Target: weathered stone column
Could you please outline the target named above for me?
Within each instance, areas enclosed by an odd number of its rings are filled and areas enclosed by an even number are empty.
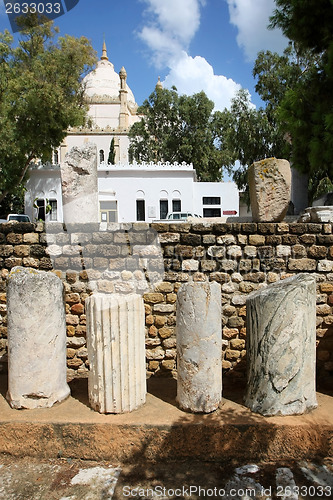
[[[303,273],[272,284],[249,295],[247,301],[247,390],[245,403],[252,411],[265,415],[284,415],[301,414],[316,407],[315,378],[316,330],[316,285],[314,277]]]
[[[63,293],[63,284],[55,274],[30,268],[14,267],[8,277],[7,296],[8,318],[8,386],[7,398],[12,408],[25,408],[29,409],[51,407],[55,402],[64,400],[71,392],[66,382],[66,332],[65,309]]]
[[[88,357],[90,366],[88,381],[89,400],[92,407],[101,413],[120,413],[132,411],[145,403],[146,393],[144,306],[142,297],[136,294],[124,295],[96,293],[86,299]]]
[[[211,412],[217,409],[220,403],[222,395],[222,340],[221,305],[221,289],[219,284],[215,282],[211,283],[189,282],[181,286],[177,296],[177,400],[181,409],[197,412]]]
[[[82,147],[74,147],[66,154],[64,163],[61,164],[62,197],[63,199],[63,217],[65,223],[83,223],[98,222],[98,189],[97,166],[97,149],[95,144],[88,143]]]
[[[272,158],[266,158],[266,159],[253,163],[248,170],[248,177],[250,197],[252,213],[252,217],[255,222],[275,222],[283,220],[287,212],[290,200],[291,188],[291,171],[289,162],[287,160]]]

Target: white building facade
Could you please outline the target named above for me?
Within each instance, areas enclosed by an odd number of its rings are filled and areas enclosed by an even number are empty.
[[[192,165],[162,163],[164,164],[121,164],[111,165],[103,163],[98,166],[98,187],[99,217],[101,222],[129,222],[142,221],[151,222],[155,220],[165,219],[169,212],[187,212],[205,217],[218,217],[238,215],[239,205],[239,194],[236,184],[232,182],[222,182],[216,183],[196,182],[196,175]],[[63,221],[61,178],[60,165],[49,165],[34,166],[30,172],[30,178],[27,184],[26,201],[26,212],[32,220],[41,218],[47,221]]]
[[[61,179],[60,164],[64,161],[66,153],[74,146],[82,146],[88,143],[96,143],[98,155],[98,197],[100,222],[128,222],[143,221],[150,222],[154,220],[165,219],[169,212],[187,212],[207,217],[239,216],[239,192],[234,182],[200,183],[196,181],[196,175],[192,165],[163,163],[129,164],[128,159],[129,138],[128,133],[130,128],[139,118],[133,93],[127,85],[127,74],[123,67],[117,75],[108,57],[104,42],[102,56],[95,70],[86,76],[84,81],[86,97],[89,104],[88,121],[85,127],[69,129],[67,137],[54,155],[53,162],[45,165],[35,165],[30,170],[25,200],[25,210],[32,220],[41,219],[48,221],[63,221]],[[110,163],[110,149],[113,154],[113,163]]]

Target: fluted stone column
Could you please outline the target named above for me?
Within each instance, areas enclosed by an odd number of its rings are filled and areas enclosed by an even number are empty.
[[[88,357],[90,366],[88,381],[89,400],[92,407],[101,413],[118,413],[129,412],[136,409],[145,403],[146,395],[145,342],[145,331],[144,306],[142,297],[136,294],[122,295],[96,293],[86,299]]]
[[[8,387],[7,398],[12,408],[25,408],[29,409],[50,407],[56,402],[61,401],[69,395],[70,391],[66,381],[66,332],[65,309],[63,293],[63,284],[55,274],[30,268],[14,267],[8,277],[7,294],[8,322]]]
[[[316,407],[315,377],[316,331],[316,288],[315,277],[303,273],[272,284],[249,295],[247,301],[247,390],[245,403],[252,411],[265,415],[284,415],[301,414]]]
[[[221,401],[222,393],[222,334],[221,311],[221,288],[217,282],[210,283],[190,282],[182,285],[178,292],[177,301],[177,400],[181,409],[193,412],[211,412],[217,409]]]

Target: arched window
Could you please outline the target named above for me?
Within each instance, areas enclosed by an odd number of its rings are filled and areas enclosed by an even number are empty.
[[[181,195],[180,191],[176,190],[175,189],[172,193],[172,212],[181,212],[182,209],[181,204]]]
[[[145,221],[145,195],[144,191],[140,190],[136,192],[136,220],[139,221]]]
[[[57,221],[57,200],[55,199],[50,199],[49,202],[50,217],[50,221]]]
[[[139,221],[145,221],[145,200],[141,199],[142,200],[138,199],[136,201],[136,220]]]
[[[104,150],[101,149],[99,152],[100,163],[104,162]]]
[[[59,164],[59,155],[57,150],[54,150],[53,153],[53,164]]]
[[[164,190],[161,190],[160,193],[160,219],[166,219],[167,215],[169,211],[168,196],[168,192]]]

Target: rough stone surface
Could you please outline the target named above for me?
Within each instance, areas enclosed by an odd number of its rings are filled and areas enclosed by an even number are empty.
[[[289,161],[273,158],[269,158],[264,160],[253,163],[249,169],[248,174],[252,215],[254,222],[277,222],[283,220],[287,212],[290,199],[291,187],[291,173]]]
[[[65,161],[61,166],[61,173],[64,223],[83,223],[98,222],[98,191],[97,168],[97,147],[93,144],[87,144],[82,147],[74,147],[66,154]]]
[[[286,415],[301,414],[316,407],[315,380],[316,317],[316,285],[314,277],[303,273],[270,285],[249,295],[247,301],[247,344],[248,368],[247,389],[245,404],[253,411],[267,416],[272,415]]]
[[[185,247],[192,250],[192,258],[199,261],[199,271],[182,271],[182,247],[178,242],[162,244],[160,257],[138,258],[132,255],[133,244],[152,243],[152,228],[147,232],[147,224],[109,224],[106,230],[102,230],[99,224],[67,224],[65,232],[62,224],[53,222],[47,225],[47,235],[43,230],[44,224],[14,223],[0,224],[0,367],[7,370],[7,331],[6,278],[14,264],[14,258],[25,255],[34,257],[39,269],[54,271],[64,284],[69,300],[66,304],[68,347],[80,350],[86,343],[84,304],[86,297],[101,286],[103,291],[118,287],[133,287],[134,293],[146,293],[144,297],[147,317],[146,336],[160,341],[161,348],[156,358],[151,357],[147,365],[147,376],[176,376],[176,369],[166,370],[162,362],[168,356],[164,342],[175,337],[170,331],[176,325],[176,293],[183,282],[205,278],[206,281],[216,281],[227,287],[222,294],[224,328],[235,331],[234,338],[246,338],[246,329],[244,323],[247,308],[239,302],[240,296],[299,272],[309,272],[316,278],[318,303],[322,306],[317,310],[317,383],[332,386],[333,364],[333,324],[330,319],[333,314],[333,229],[331,223],[238,223],[214,224],[200,231],[203,245],[199,248]],[[245,382],[245,358],[224,360],[224,378]],[[88,376],[89,362],[76,355],[68,359],[68,379]],[[165,224],[169,235],[181,236],[184,226],[189,233],[197,230],[197,225],[180,224]],[[228,247],[236,243],[242,249],[243,257],[235,259],[227,253]],[[211,257],[211,245],[223,248],[226,257]],[[163,327],[151,322],[156,316],[165,316],[167,321]],[[26,258],[17,258],[23,266],[28,267]],[[115,240],[125,242],[117,244],[117,254],[114,253]],[[230,344],[224,347],[234,351],[228,337],[224,337]],[[124,282],[123,274],[127,279],[131,271],[134,277]],[[152,345],[146,349],[151,355]],[[162,283],[158,283],[158,278],[161,274]],[[44,257],[40,248],[45,248]]]
[[[222,395],[222,335],[221,312],[221,289],[219,283],[207,283],[192,282],[182,285],[178,292],[177,303],[177,365],[178,369],[177,384],[177,400],[181,409],[196,412],[211,412],[217,409],[220,403]]]
[[[65,311],[63,296],[63,285],[60,279],[53,274],[28,268],[16,267],[10,273],[8,279],[7,298],[8,304],[8,344],[9,350],[7,399],[13,408],[25,408],[30,409],[51,407],[55,402],[64,400],[70,393],[66,380],[66,334]]]
[[[145,344],[144,317],[144,307],[142,297],[136,294],[120,295],[94,294],[86,299],[87,329],[87,343],[90,368],[88,383],[89,400],[92,407],[101,413],[120,413],[132,411],[144,404],[146,399]]]

